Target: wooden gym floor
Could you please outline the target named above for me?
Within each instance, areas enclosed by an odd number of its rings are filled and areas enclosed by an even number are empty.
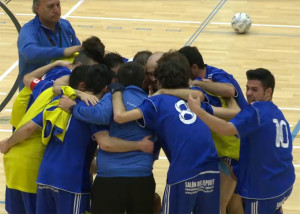
[[[146,1],[136,0],[127,1],[123,0],[61,0],[62,10],[62,15],[72,23],[78,37],[81,41],[93,35],[97,36],[103,41],[107,50],[115,51],[128,58],[133,57],[136,52],[141,50],[160,51],[166,51],[180,48],[185,45],[197,46],[201,52],[206,63],[221,68],[234,75],[244,91],[246,82],[245,72],[250,69],[261,67],[269,69],[276,76],[276,87],[273,100],[282,110],[290,124],[294,140],[294,161],[297,177],[300,177],[300,141],[298,132],[300,128],[300,77],[299,73],[300,67],[300,1],[292,0],[193,0],[150,0]],[[0,102],[2,102],[11,88],[18,73],[17,32],[8,16],[0,8]],[[6,5],[15,15],[21,25],[33,18],[31,10],[32,0],[12,0]],[[244,35],[239,35],[233,32],[230,23],[233,15],[238,12],[247,12],[251,17],[253,23],[249,33]],[[154,164],[154,172],[157,184],[157,191],[162,195],[164,189],[168,162],[162,153],[161,158]],[[284,214],[300,214],[300,179],[297,178],[292,195],[284,205]],[[0,114],[0,139],[9,137],[11,128],[9,121],[13,98]],[[2,158],[0,154],[0,213],[6,213],[4,208],[5,194],[5,179]]]

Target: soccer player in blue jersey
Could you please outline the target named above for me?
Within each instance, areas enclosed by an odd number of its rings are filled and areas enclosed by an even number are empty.
[[[210,104],[217,107],[226,107],[226,98],[234,98],[241,109],[247,105],[247,102],[238,83],[233,76],[222,69],[205,64],[202,56],[197,47],[185,46],[178,51],[186,56],[189,62],[192,81],[189,83],[193,86],[192,88],[196,89],[199,87],[204,90],[205,96]],[[231,136],[221,136],[213,132],[212,133],[219,157],[222,157],[222,162],[220,162],[221,169],[221,200],[222,214],[231,214],[240,213],[242,209],[241,199],[237,195],[233,193],[236,186],[236,178],[231,168],[235,168],[239,159],[239,146],[240,148],[239,140]]]
[[[199,107],[200,102],[199,98],[190,97],[188,101],[191,110],[197,114],[211,129],[220,134],[225,135],[236,135],[241,139],[240,156],[237,175],[238,179],[237,190],[238,194],[244,199],[245,214],[280,214],[282,205],[291,193],[293,184],[295,180],[295,176],[292,153],[292,140],[289,125],[283,114],[279,109],[272,101],[275,84],[275,78],[269,70],[261,68],[247,71],[247,90],[246,94],[249,105],[243,109],[238,115],[228,122],[220,119],[208,114]]]
[[[116,122],[123,123],[134,120],[144,118],[140,122],[142,126],[155,132],[162,141],[161,145],[170,163],[167,178],[167,185],[165,190],[162,208],[162,213],[216,213],[220,214],[219,176],[218,161],[219,161],[209,128],[190,111],[186,102],[177,97],[165,94],[150,97],[149,99],[145,99],[143,103],[136,108],[130,111],[126,111],[122,99],[122,94],[116,91],[113,95],[114,118]],[[177,52],[166,53],[159,59],[156,74],[159,87],[172,89],[187,88],[190,75],[188,62],[184,56]]]

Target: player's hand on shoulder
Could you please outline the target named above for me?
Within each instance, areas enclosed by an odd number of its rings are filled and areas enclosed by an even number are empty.
[[[85,102],[88,107],[90,104],[94,106],[95,105],[97,104],[99,100],[97,96],[83,92],[80,95],[80,99]]]
[[[68,97],[69,96],[63,95],[61,99],[60,100],[58,107],[62,109],[67,112],[70,112],[70,107],[77,104],[76,103],[76,102]]]
[[[147,153],[151,153],[152,154],[154,150],[154,142],[150,140],[151,136],[147,136],[143,138],[141,142],[140,140],[140,150]]]
[[[82,46],[81,45],[78,45],[74,46],[68,47],[64,49],[64,55],[65,57],[69,57],[73,55],[75,53],[80,51]]]

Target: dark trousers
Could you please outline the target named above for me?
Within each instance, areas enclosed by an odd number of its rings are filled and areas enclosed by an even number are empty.
[[[91,198],[91,210],[92,214],[101,213],[118,213],[122,214],[126,212],[126,214],[136,213],[140,214],[147,213],[153,213],[153,207],[155,191],[155,183],[153,175],[145,177],[100,177],[96,177],[93,184]]]

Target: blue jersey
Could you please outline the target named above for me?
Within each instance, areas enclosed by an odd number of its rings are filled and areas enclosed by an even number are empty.
[[[236,92],[234,97],[237,103],[241,109],[247,106],[247,102],[238,83],[231,74],[228,73],[223,70],[212,66],[206,65],[206,74],[205,78],[208,79],[212,80],[213,82],[217,82],[230,84],[234,86]],[[217,96],[211,96],[209,95],[208,97],[211,104],[215,106],[220,107],[222,106],[222,103],[219,97]]]
[[[90,165],[96,151],[97,143],[91,138],[95,133],[103,130],[101,127],[94,125],[82,122],[71,116],[63,143],[52,137],[46,149],[40,168],[38,176],[37,183],[51,186],[73,193],[89,193],[90,191],[92,178],[89,172]],[[43,112],[32,120],[40,126],[44,125],[42,123]],[[78,105],[85,105],[85,102],[79,102]]]
[[[153,155],[141,151],[121,152],[107,152],[100,149],[99,148],[97,156],[97,175],[104,177],[141,177],[152,175]],[[111,137],[116,137],[127,140],[134,141],[142,140],[146,136],[153,136],[153,133],[140,127],[135,121],[122,124],[115,123],[113,119],[112,98],[111,93],[107,93],[94,107],[75,106],[73,110],[73,115],[77,118],[86,122],[87,122],[105,125],[109,125],[107,128]],[[126,109],[127,110],[131,110],[142,103],[147,97],[147,95],[141,88],[134,86],[127,86],[123,93],[123,99]]]
[[[43,91],[53,86],[55,80],[60,78],[66,75],[70,75],[71,74],[71,70],[70,69],[66,67],[58,66],[59,67],[55,67],[48,72],[43,76],[42,81],[38,82],[32,91],[32,94],[29,101],[28,107],[30,107],[30,106]]]
[[[237,188],[238,192],[241,196],[246,198],[263,199],[272,198],[281,195],[293,185],[295,178],[294,167],[292,163],[293,158],[292,155],[292,140],[289,125],[282,113],[274,103],[269,101],[270,102],[256,102],[246,107],[234,118],[230,121],[236,128],[241,139],[240,160],[238,174],[238,183]]]
[[[74,30],[68,20],[60,19],[56,26],[56,32],[54,33],[48,28],[42,25],[37,15],[36,14],[35,18],[23,25],[20,32],[17,43],[18,47],[19,57],[19,73],[20,77],[19,84],[20,89],[24,88],[23,79],[24,75],[33,71],[38,68],[50,63],[51,60],[59,58],[64,56],[64,48],[76,45],[80,45],[80,42],[76,36]]]
[[[167,179],[167,184],[172,184],[183,181],[198,175],[200,172],[211,171],[218,171],[217,167],[218,157],[209,128],[194,113],[189,110],[186,102],[174,96],[166,95],[157,95],[145,100],[138,108],[140,109],[143,115],[144,123],[145,127],[156,132],[159,138],[162,139],[162,147],[170,163]]]

